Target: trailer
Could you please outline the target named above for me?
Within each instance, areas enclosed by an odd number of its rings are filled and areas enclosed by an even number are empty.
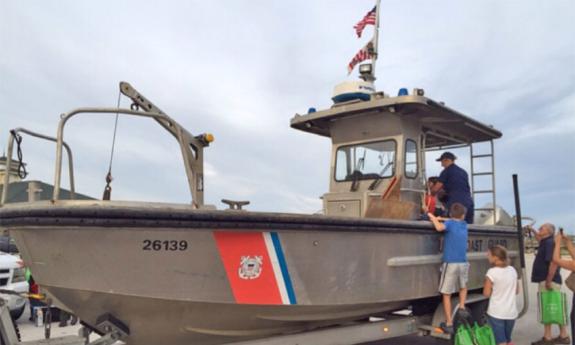
[[[409,335],[428,336],[436,339],[445,344],[451,344],[451,335],[443,333],[436,325],[444,319],[442,303],[424,313],[418,313],[411,309],[400,310],[376,317],[371,317],[361,321],[355,321],[343,325],[326,327],[292,334],[278,335],[260,339],[228,343],[228,345],[349,345],[389,339]],[[49,321],[44,324],[44,339],[21,342],[17,325],[11,317],[8,307],[4,300],[0,298],[0,345],[112,345],[125,340],[129,334],[129,328],[120,321],[109,315],[99,321],[97,329],[102,329],[106,332],[98,332],[96,339],[89,340],[94,337],[93,330],[85,325],[80,328],[76,336],[51,337],[51,325]],[[483,295],[476,293],[468,295],[468,308],[475,317],[484,313],[487,300]],[[457,310],[458,306],[454,298],[453,304]]]
[[[229,343],[229,345],[346,345],[388,339],[412,334],[429,335],[448,341],[450,339],[448,335],[435,332],[434,328],[430,326],[433,315],[414,316],[405,314],[390,314],[383,318],[371,318],[364,321],[354,322],[347,325],[332,327],[294,334],[290,334],[255,340]],[[108,331],[96,340],[90,341],[91,330],[84,327],[80,328],[78,335],[53,338],[49,338],[50,323],[45,323],[47,339],[32,341],[20,342],[17,329],[3,300],[0,298],[0,345],[111,345],[125,338],[128,334],[126,329],[115,320],[111,319],[105,320],[106,325],[100,327]]]

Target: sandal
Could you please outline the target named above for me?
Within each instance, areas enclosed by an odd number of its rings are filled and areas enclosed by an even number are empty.
[[[556,344],[564,344],[569,345],[571,344],[571,340],[569,336],[563,337],[559,336],[557,337],[552,339],[552,341]]]

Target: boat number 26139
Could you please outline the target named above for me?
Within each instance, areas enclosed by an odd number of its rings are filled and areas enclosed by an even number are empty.
[[[151,240],[147,239],[142,241],[142,250],[149,251],[184,251],[188,249],[188,241],[182,240]]]

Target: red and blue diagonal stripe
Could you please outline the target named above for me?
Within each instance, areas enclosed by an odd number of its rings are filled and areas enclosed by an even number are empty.
[[[242,304],[296,304],[297,302],[281,242],[277,232],[252,232],[218,231],[213,234],[236,302]],[[262,261],[260,275],[254,279],[242,279],[238,273],[241,263],[242,257],[261,257]]]

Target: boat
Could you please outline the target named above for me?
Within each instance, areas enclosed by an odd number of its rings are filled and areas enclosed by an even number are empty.
[[[170,344],[223,344],[346,325],[406,308],[414,315],[441,311],[438,290],[443,236],[436,232],[429,221],[421,219],[421,208],[426,189],[425,152],[470,147],[472,185],[475,176],[489,175],[494,182],[495,170],[484,172],[473,169],[474,160],[485,156],[494,163],[493,141],[503,136],[501,132],[428,97],[423,89],[401,89],[396,97],[374,89],[374,65],[360,65],[362,80],[337,85],[331,108],[294,115],[290,124],[295,129],[332,140],[329,191],[322,196],[323,208],[319,214],[257,212],[246,209],[247,201],[222,200],[228,206],[223,209],[204,203],[204,152],[214,140],[210,133],[192,134],[125,81],[120,84],[120,92],[133,101],[130,108],[80,108],[61,115],[56,137],[38,136],[57,142],[53,194],[50,199],[16,203],[4,203],[10,185],[6,174],[0,209],[0,228],[13,236],[27,265],[52,303],[79,316],[85,326],[103,335],[114,329],[119,339],[133,345]],[[61,193],[63,147],[70,156],[72,152],[63,139],[67,122],[85,116],[136,116],[155,121],[175,138],[181,154],[191,198],[190,204],[118,201],[111,199],[109,189],[102,200],[78,200],[73,193]],[[470,263],[469,294],[480,292],[488,265],[485,253],[488,247],[500,243],[509,249],[513,265],[520,269],[521,245],[516,231],[496,205],[494,188],[474,191],[474,195],[486,193],[492,196],[492,205],[479,210],[475,223],[469,226],[468,256]],[[11,168],[15,140],[18,145],[18,131],[10,132],[6,165]],[[487,143],[493,149],[487,156],[474,153],[476,143]],[[68,169],[72,183],[73,167]]]
[[[102,320],[116,320],[126,331],[127,344],[221,344],[342,324],[408,307],[415,311],[439,305],[437,287],[441,257],[442,236],[433,230],[431,222],[417,219],[424,189],[425,151],[495,140],[501,136],[500,132],[423,95],[421,90],[395,97],[376,92],[367,100],[353,100],[335,104],[329,109],[295,116],[291,121],[292,128],[330,138],[332,142],[330,189],[323,197],[323,214],[299,214],[256,212],[243,209],[244,202],[226,200],[230,208],[219,210],[203,202],[203,151],[211,142],[210,134],[192,135],[127,83],[121,83],[120,90],[134,101],[131,109],[105,108],[80,108],[63,115],[58,126],[55,184],[51,200],[5,204],[0,207],[0,226],[10,232],[38,282],[55,304],[78,315],[85,324],[100,332]],[[188,205],[106,200],[64,200],[59,197],[65,124],[73,117],[94,113],[112,115],[117,113],[154,119],[175,137],[181,150],[193,202]],[[512,226],[471,224],[469,228],[470,292],[480,289],[488,266],[484,251],[491,245],[502,244],[509,248],[515,266],[519,268],[519,240]],[[14,140],[9,140],[7,158],[11,160]]]

